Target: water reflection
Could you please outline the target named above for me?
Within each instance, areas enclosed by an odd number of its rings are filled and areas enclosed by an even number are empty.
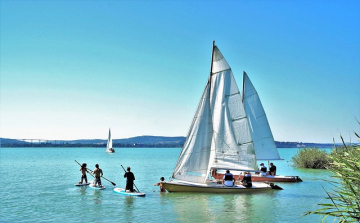
[[[126,196],[124,201],[125,211],[125,216],[126,222],[132,222],[134,219],[133,213],[134,207],[134,197],[130,196]]]
[[[102,204],[103,200],[102,202],[102,194],[100,190],[93,190],[94,197],[93,200],[95,204]]]
[[[172,207],[176,214],[176,220],[182,222],[234,222],[252,219],[253,205],[252,196],[243,195],[224,194],[220,195],[212,194],[178,193],[171,194],[169,193],[165,195],[162,195],[162,203],[163,203]]]

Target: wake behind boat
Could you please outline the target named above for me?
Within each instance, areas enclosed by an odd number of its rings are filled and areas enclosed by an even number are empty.
[[[229,187],[209,181],[210,174],[210,169],[217,169],[241,171],[256,171],[257,167],[255,151],[248,121],[240,93],[231,69],[223,56],[213,42],[212,58],[211,63],[210,76],[208,80],[191,125],[184,145],[176,166],[172,176],[173,180],[162,182],[163,188],[170,192],[199,192],[222,193],[238,193],[263,190],[271,190],[272,187],[264,183],[254,183],[253,187],[235,186]]]

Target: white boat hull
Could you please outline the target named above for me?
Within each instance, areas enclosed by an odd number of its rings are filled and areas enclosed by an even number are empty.
[[[247,188],[241,185],[237,185],[230,187],[220,184],[213,183],[205,184],[201,184],[188,182],[178,181],[167,181],[162,183],[163,187],[164,188],[169,192],[186,192],[209,193],[246,193],[260,191],[272,190],[272,187],[270,185],[263,183],[253,183],[253,185],[251,188]]]

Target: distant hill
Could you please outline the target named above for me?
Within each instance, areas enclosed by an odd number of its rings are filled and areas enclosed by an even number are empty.
[[[68,140],[27,140],[25,141],[17,139],[0,138],[0,146],[3,147],[63,147],[105,147],[108,140],[100,139],[90,139]],[[122,139],[113,139],[113,147],[178,147],[182,147],[185,142],[186,138],[181,136],[177,137],[151,136],[139,136],[135,137]],[[316,143],[290,142],[283,142],[275,141],[277,148],[300,148],[311,147],[328,148],[332,148],[334,145],[330,143],[326,144]]]

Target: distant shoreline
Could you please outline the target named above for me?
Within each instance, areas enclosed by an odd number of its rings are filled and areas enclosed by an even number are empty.
[[[8,148],[21,147],[86,147],[93,147],[106,148],[107,140],[97,139],[66,140],[51,140],[29,139],[21,139],[23,140],[16,139],[0,138],[0,147]],[[177,148],[182,148],[186,138],[184,137],[175,137],[153,136],[140,136],[124,139],[113,139],[113,147],[116,148]],[[277,148],[307,148],[311,147],[324,148],[333,148],[335,144],[331,143],[315,143],[293,142],[283,142],[275,141]]]

